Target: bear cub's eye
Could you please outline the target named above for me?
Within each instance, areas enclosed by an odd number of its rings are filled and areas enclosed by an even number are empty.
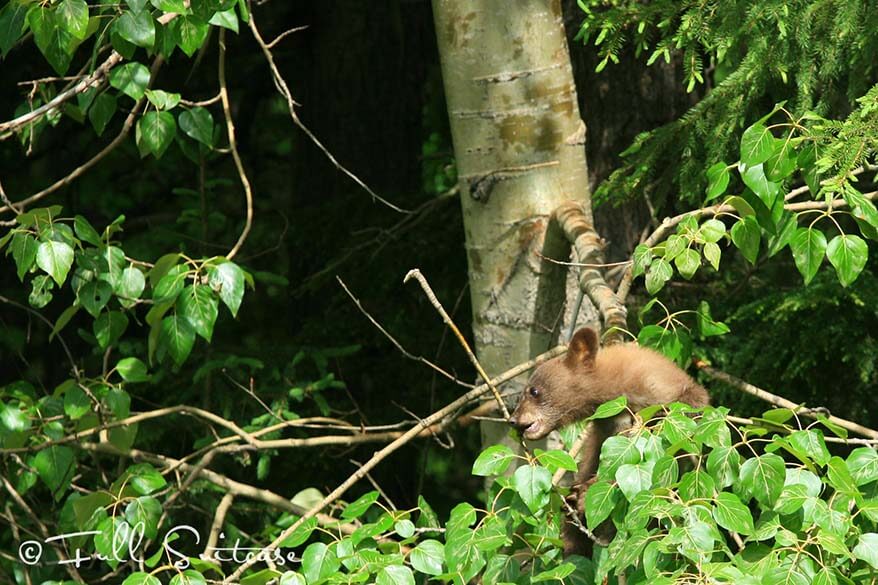
[[[540,394],[539,390],[535,387],[530,387],[529,392],[529,393],[533,398],[537,398]]]

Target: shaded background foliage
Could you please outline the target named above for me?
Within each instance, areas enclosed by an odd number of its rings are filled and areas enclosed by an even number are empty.
[[[339,160],[380,194],[410,210],[433,202],[415,225],[399,231],[392,227],[402,219],[378,204],[332,166],[292,125],[261,57],[247,35],[228,35],[229,81],[240,144],[256,192],[256,225],[239,260],[256,278],[257,292],[247,297],[237,320],[222,316],[212,345],[199,344],[181,371],[132,390],[136,408],[182,403],[208,406],[222,413],[259,415],[262,410],[243,389],[252,384],[266,402],[287,401],[301,415],[325,413],[318,398],[325,399],[332,414],[380,425],[408,417],[400,405],[421,414],[461,392],[412,361],[406,361],[359,312],[333,279],[338,273],[369,309],[411,351],[437,361],[469,381],[475,374],[421,293],[400,283],[407,269],[420,267],[464,331],[470,323],[462,224],[454,197],[436,198],[454,185],[454,170],[429,1],[270,2],[260,6],[267,39],[297,24],[306,27],[277,45],[278,64],[289,81],[303,120]],[[719,278],[701,273],[693,283],[674,284],[662,296],[670,306],[693,307],[698,296],[710,298],[716,317],[727,320],[735,333],[700,349],[726,370],[794,400],[826,405],[835,413],[875,427],[875,332],[874,263],[843,296],[836,280],[825,273],[805,289],[789,260],[774,259],[758,280],[739,257]],[[141,161],[132,140],[56,197],[69,215],[84,213],[98,228],[124,213],[126,251],[151,257],[178,249],[194,255],[224,253],[241,231],[242,204],[236,176],[227,156],[206,160],[205,183],[177,144],[160,160]],[[583,14],[573,1],[564,1],[569,40],[588,137],[587,147],[593,185],[603,182],[620,161],[619,154],[640,134],[677,119],[712,86],[685,92],[687,70],[679,57],[650,67],[627,46],[616,47],[620,63],[594,73],[604,55],[574,39]],[[469,430],[455,433],[453,451],[427,441],[403,449],[374,475],[401,507],[412,504],[420,491],[441,509],[475,494],[481,485],[468,472],[479,438]],[[0,174],[13,201],[45,186],[101,147],[91,130],[66,119],[24,148],[10,140],[0,144]],[[51,392],[52,380],[63,380],[69,367],[45,326],[6,303],[0,313],[0,384],[22,377]],[[287,494],[290,484],[332,486],[351,473],[350,459],[365,459],[372,447],[290,452],[273,459],[264,485]],[[704,139],[705,125],[688,135],[677,125],[660,150],[666,159],[626,158],[632,166],[646,160],[662,171],[653,182],[669,192],[701,193],[703,178],[685,174],[687,169],[707,167],[714,155],[733,150],[733,129],[708,152],[685,146]],[[173,57],[158,76],[162,85],[179,88],[190,99],[211,97],[217,89],[215,37],[195,62]],[[599,231],[609,240],[609,258],[628,257],[650,215],[641,199],[598,210]],[[25,43],[1,64],[4,80],[33,80],[46,72],[35,46]],[[171,454],[200,435],[202,429],[142,426],[140,436]],[[27,296],[9,264],[0,274],[0,295],[25,304]],[[743,127],[773,104],[771,86],[747,111],[730,112]],[[753,413],[762,408],[712,384],[717,401]],[[0,95],[0,116],[8,120],[30,87]],[[850,109],[850,96],[835,91],[820,113],[841,115]],[[74,320],[63,334],[77,356],[90,350]],[[603,187],[604,199],[623,199],[638,193],[618,180]],[[654,198],[658,218],[677,210],[676,197]],[[330,376],[345,386],[314,390]],[[304,402],[289,398],[291,388],[303,388]],[[103,355],[92,354],[88,365],[99,370]],[[125,354],[145,353],[143,347],[121,348]],[[119,130],[119,113],[104,136]],[[144,334],[123,343],[143,344]],[[33,146],[25,165],[22,149]],[[875,72],[865,69],[858,85]],[[47,308],[50,320],[61,309]],[[292,365],[301,350],[306,359]]]

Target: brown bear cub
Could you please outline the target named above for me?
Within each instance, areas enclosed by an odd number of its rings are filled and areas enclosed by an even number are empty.
[[[558,428],[591,416],[600,404],[624,395],[631,411],[636,412],[650,405],[682,402],[698,408],[710,403],[707,391],[670,360],[657,352],[634,344],[617,344],[599,351],[599,336],[593,329],[583,328],[576,332],[569,345],[566,355],[549,360],[534,371],[509,422],[528,440],[539,440]],[[597,420],[592,427],[582,448],[581,457],[573,487],[577,512],[582,519],[584,512],[584,494],[597,472],[601,445],[606,438],[629,427],[632,421],[626,412],[612,419]],[[567,522],[564,529],[565,554],[588,554],[592,543],[574,526]]]

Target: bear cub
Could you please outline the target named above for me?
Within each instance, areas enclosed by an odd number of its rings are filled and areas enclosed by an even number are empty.
[[[591,416],[600,404],[624,395],[631,411],[636,412],[651,405],[681,402],[696,407],[708,406],[709,397],[705,389],[669,359],[655,351],[630,343],[614,345],[600,350],[598,333],[589,327],[577,331],[570,342],[567,353],[544,363],[534,371],[509,421],[527,440],[539,440],[558,428]],[[601,445],[610,436],[628,428],[632,422],[630,415],[625,412],[613,418],[595,421],[582,448],[572,496],[576,501],[575,508],[581,519],[584,513],[584,494],[597,472]],[[588,554],[592,545],[575,526],[567,522],[564,529],[565,554]],[[612,535],[612,526],[596,532]]]

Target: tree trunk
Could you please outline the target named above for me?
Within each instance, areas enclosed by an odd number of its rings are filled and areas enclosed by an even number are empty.
[[[558,342],[568,290],[575,290],[575,280],[567,277],[565,268],[544,260],[541,256],[557,258],[566,253],[567,243],[557,229],[548,230],[551,211],[568,199],[580,202],[591,220],[588,172],[585,157],[585,126],[580,117],[563,24],[560,0],[433,0],[434,16],[460,188],[468,260],[476,353],[490,376],[533,357]],[[507,435],[506,425],[483,424],[483,443],[497,443]],[[524,381],[506,387],[516,394]]]

